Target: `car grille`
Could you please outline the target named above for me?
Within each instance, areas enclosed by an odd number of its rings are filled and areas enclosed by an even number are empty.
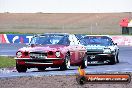
[[[30,58],[40,59],[44,59],[47,55],[47,53],[41,52],[30,52]]]
[[[104,52],[102,51],[87,51],[87,55],[91,55],[102,54]]]

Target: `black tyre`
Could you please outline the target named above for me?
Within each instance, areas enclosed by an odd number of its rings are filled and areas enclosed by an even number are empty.
[[[38,67],[38,70],[41,71],[45,71],[46,68],[44,67]]]
[[[109,64],[112,65],[116,64],[116,55],[113,55],[110,59],[110,60]]]
[[[119,63],[119,54],[117,54],[116,57],[116,63]]]
[[[19,65],[17,63],[16,68],[19,73],[22,72],[26,72],[27,70],[27,68],[25,66]]]
[[[86,55],[82,61],[81,68],[82,69],[87,68],[88,61],[87,58],[89,56]]]
[[[70,68],[70,55],[68,54],[66,54],[63,65],[60,67],[60,70],[66,70]]]

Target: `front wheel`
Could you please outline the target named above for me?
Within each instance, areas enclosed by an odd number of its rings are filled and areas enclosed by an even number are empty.
[[[116,55],[113,55],[110,59],[110,60],[109,64],[112,65],[116,64]]]
[[[68,54],[66,54],[63,65],[60,67],[60,70],[66,70],[70,68],[70,55]]]
[[[81,67],[82,69],[87,68],[88,61],[87,58],[89,56],[86,55],[82,61]]]
[[[28,69],[24,66],[16,64],[16,68],[19,73],[22,72],[26,72],[27,70]]]
[[[116,62],[119,63],[119,54],[117,54],[116,57]]]

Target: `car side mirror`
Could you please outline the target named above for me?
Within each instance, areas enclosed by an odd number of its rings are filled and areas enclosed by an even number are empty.
[[[117,43],[114,43],[114,45],[117,45]]]

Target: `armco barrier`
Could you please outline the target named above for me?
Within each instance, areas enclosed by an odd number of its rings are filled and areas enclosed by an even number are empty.
[[[30,43],[28,42],[32,40],[31,39],[33,36],[33,34],[1,34],[0,37],[0,43]]]
[[[33,34],[0,34],[0,43],[29,43],[31,39],[33,36]],[[125,36],[123,35],[119,36],[113,35],[115,36],[111,36],[111,37],[115,43],[117,43],[119,45],[132,45],[132,36]]]
[[[112,40],[119,45],[131,45],[132,47],[132,36],[111,36]]]
[[[0,34],[0,43],[6,43],[4,36],[4,34]]]

